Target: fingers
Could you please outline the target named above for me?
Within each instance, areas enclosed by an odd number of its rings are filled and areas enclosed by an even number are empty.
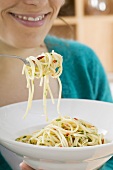
[[[20,166],[21,170],[35,170],[24,163],[21,163]]]
[[[30,167],[23,162],[20,164],[20,166],[21,170],[34,170],[34,169]],[[41,170],[43,169],[38,169]]]

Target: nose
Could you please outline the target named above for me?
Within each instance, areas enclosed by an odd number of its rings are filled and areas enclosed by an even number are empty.
[[[35,5],[35,6],[43,4],[43,6],[46,2],[47,4],[47,0],[23,0],[25,4],[31,5]]]

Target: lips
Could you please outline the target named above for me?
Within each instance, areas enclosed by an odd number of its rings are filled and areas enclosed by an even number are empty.
[[[48,14],[20,14],[10,13],[10,15],[20,23],[26,26],[34,27],[35,26],[40,26],[44,24],[45,18],[46,18]]]

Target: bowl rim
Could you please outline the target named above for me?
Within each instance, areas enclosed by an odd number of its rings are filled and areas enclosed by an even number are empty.
[[[81,151],[90,150],[94,150],[100,148],[113,146],[113,141],[111,142],[99,145],[90,146],[78,147],[55,147],[49,146],[51,147],[45,146],[40,146],[26,143],[18,142],[19,141],[10,140],[2,138],[0,138],[1,141],[7,143],[17,146],[20,146],[26,148],[24,147],[29,148],[42,149],[43,151],[43,149],[47,151],[47,150],[52,151],[57,151],[55,150],[60,151],[72,151],[81,150],[79,151],[83,150]]]
[[[70,151],[74,150],[72,151],[81,150],[87,150],[106,147],[110,146],[109,147],[113,145],[113,141],[111,141],[111,142],[99,145],[90,146],[78,147],[55,147],[41,146],[35,145],[19,142],[9,139],[9,140],[5,138],[2,138],[0,135],[0,140],[3,142],[15,145],[16,146],[21,146],[25,147],[34,148],[48,150],[52,150],[56,151],[54,150],[61,151],[59,150],[66,151]],[[91,103],[96,103],[104,105],[108,105],[113,107],[113,103],[112,102],[108,102],[96,100],[86,99],[70,98],[61,98],[61,102],[64,101],[71,101]],[[3,105],[0,109],[2,112],[2,109],[13,107],[19,105],[23,105],[27,103],[27,101],[23,101],[21,102],[15,103],[4,106]],[[33,100],[33,103],[40,102],[44,101],[42,100],[44,99],[40,99],[38,100]],[[55,100],[55,102],[59,100],[57,98],[53,99]],[[47,101],[52,102],[51,99],[47,99]]]
[[[113,106],[113,102],[102,101],[98,100],[89,99],[85,99],[71,98],[62,98],[60,99],[61,103],[63,101],[70,101],[83,102],[96,103],[100,104],[109,105]],[[28,101],[20,101],[22,102],[13,103],[0,107],[0,110],[6,108],[13,107],[13,106],[26,104]],[[43,99],[39,99],[37,100],[38,99],[34,100],[33,99],[32,103],[39,102],[43,102]],[[46,98],[47,102],[51,102],[52,104],[52,100],[48,98],[47,100]],[[54,101],[57,102],[58,100],[58,98],[54,98]]]

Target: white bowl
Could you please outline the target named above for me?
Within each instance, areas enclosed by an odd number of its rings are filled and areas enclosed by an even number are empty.
[[[33,101],[32,107],[27,116],[26,119],[22,119],[26,109],[27,102],[23,102],[3,107],[0,109],[0,141],[2,145],[17,154],[23,157],[24,160],[27,164],[36,169],[38,168],[46,170],[69,170],[69,169],[73,170],[77,169],[78,170],[87,170],[99,168],[101,166],[113,155],[113,104],[104,102],[90,100],[72,99],[61,99],[60,112],[64,115],[68,115],[74,117],[80,118],[89,122],[93,124],[99,128],[99,130],[106,134],[107,143],[102,145],[82,147],[66,148],[46,147],[33,145],[17,142],[14,140],[18,137],[25,134],[30,133],[46,125],[47,123],[45,117],[43,113],[43,100]],[[55,105],[52,104],[51,100],[47,100],[47,108],[49,120],[50,121],[58,116],[56,108],[57,100],[55,100]]]

